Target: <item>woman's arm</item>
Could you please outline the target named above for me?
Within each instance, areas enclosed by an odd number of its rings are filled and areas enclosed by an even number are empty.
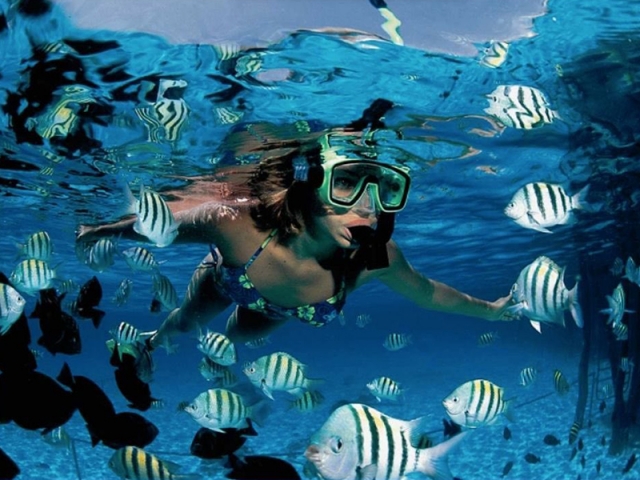
[[[216,202],[208,202],[192,208],[173,213],[176,222],[179,223],[177,236],[173,243],[179,244],[184,243],[215,243],[215,235],[219,221],[223,218],[235,218],[238,214],[237,210],[221,205]],[[81,225],[78,229],[76,235],[76,242],[90,242],[109,237],[118,237],[145,242],[149,240],[145,237],[135,232],[133,228],[136,221],[136,215],[131,215],[113,223],[98,225]]]
[[[363,280],[367,281],[371,278],[378,278],[388,286],[421,307],[438,311],[476,317],[488,320],[509,320],[513,317],[505,310],[510,304],[511,296],[502,297],[493,302],[482,300],[459,291],[445,284],[428,278],[415,270],[408,262],[395,242],[390,241],[387,246],[389,257],[389,267],[363,275]]]

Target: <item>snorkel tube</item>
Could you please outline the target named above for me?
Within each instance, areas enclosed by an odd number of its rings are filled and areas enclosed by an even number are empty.
[[[395,213],[381,212],[378,217],[376,229],[366,226],[358,226],[349,228],[353,239],[358,243],[359,247],[354,257],[354,261],[362,263],[367,270],[372,270],[389,267],[389,260],[386,246],[391,238],[394,229],[395,219]]]

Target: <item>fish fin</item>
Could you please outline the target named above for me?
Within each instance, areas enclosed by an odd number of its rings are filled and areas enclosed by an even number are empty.
[[[406,422],[406,430],[408,430],[410,443],[414,448],[418,448],[419,445],[425,434],[429,431],[430,427],[429,420],[426,416],[422,416]]]
[[[536,211],[527,211],[527,217],[529,221],[529,225],[531,229],[545,233],[554,233],[549,230],[541,225],[541,223],[543,220],[541,213]]]
[[[268,416],[271,412],[271,404],[266,400],[262,399],[257,402],[249,407],[248,418],[246,419],[248,427],[249,428],[253,429],[251,422],[255,422],[257,425],[262,426]]]
[[[129,185],[125,181],[124,188],[124,193],[126,200],[126,206],[124,210],[123,214],[128,215],[132,215],[137,213],[137,209],[138,201],[133,194]]]
[[[266,384],[264,380],[264,378],[261,382],[261,390],[269,399],[274,400],[273,396],[270,389],[269,388]]]
[[[511,422],[515,423],[516,422],[516,418],[513,407],[515,402],[515,398],[511,398],[511,399],[505,401],[505,404],[503,409],[503,413],[507,419]]]
[[[433,447],[419,450],[418,453],[418,470],[424,474],[436,480],[450,480],[452,477],[447,460],[447,456],[470,434],[471,430],[465,430],[457,435]]]
[[[60,372],[56,379],[60,383],[70,388],[74,386],[75,382],[72,374],[70,368],[65,361]]]
[[[370,464],[362,468],[361,467],[357,473],[357,480],[372,480],[376,477],[377,469],[378,468],[376,464]]]
[[[578,328],[583,328],[584,324],[583,316],[581,307],[579,303],[579,299],[578,290],[579,281],[576,281],[576,283],[573,288],[573,289],[569,291],[569,308],[573,318]]]
[[[530,320],[530,323],[533,328],[539,333],[541,334],[541,323],[538,321]]]
[[[302,388],[309,390],[313,390],[318,388],[325,383],[325,379],[309,379],[307,378],[304,383],[304,387]],[[303,393],[305,392],[301,392],[299,393]]]
[[[588,209],[589,206],[586,201],[590,186],[588,184],[579,191],[571,197],[571,204],[572,208],[577,209]]]

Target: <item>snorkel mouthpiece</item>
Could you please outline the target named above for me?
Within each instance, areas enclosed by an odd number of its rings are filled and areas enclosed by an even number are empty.
[[[363,263],[367,270],[373,270],[381,268],[385,268],[389,266],[389,260],[386,246],[391,237],[394,228],[395,214],[383,212],[379,215],[377,229],[366,226],[359,226],[348,228],[354,241],[358,243],[359,247],[355,257],[359,261]]]

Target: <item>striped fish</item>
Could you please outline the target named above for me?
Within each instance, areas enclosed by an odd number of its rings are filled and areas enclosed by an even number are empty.
[[[158,86],[158,92],[156,100],[153,104],[146,106],[136,107],[134,111],[138,117],[145,125],[148,131],[148,139],[150,142],[159,143],[163,141],[172,142],[177,142],[180,138],[183,130],[186,126],[189,114],[189,107],[183,98],[166,98],[176,96],[167,92],[173,91],[187,87],[187,81],[181,80],[161,79]]]
[[[485,333],[480,335],[478,339],[478,346],[487,346],[493,344],[496,339],[498,338],[498,334],[495,332],[487,332]]]
[[[213,385],[217,388],[223,388],[228,389],[234,387],[238,382],[238,378],[229,367],[222,366],[221,375],[212,381]]]
[[[12,287],[10,285],[0,284],[0,335],[4,335],[21,316],[24,310],[26,302],[24,298]]]
[[[178,296],[175,288],[168,277],[157,272],[155,272],[152,278],[153,283],[152,288],[153,297],[158,300],[167,311],[171,311],[178,306]]]
[[[59,448],[67,450],[71,450],[73,441],[63,426],[59,426],[50,431],[46,432],[41,435],[42,440],[46,443],[57,448]]]
[[[46,231],[39,231],[29,236],[23,245],[19,245],[19,256],[31,259],[41,260],[45,262],[49,261],[53,250],[51,238]]]
[[[609,270],[612,276],[618,277],[622,276],[623,272],[625,272],[625,265],[623,261],[620,257],[616,257],[610,269]],[[632,262],[632,266],[635,267],[635,263],[633,263],[633,259],[629,256],[627,263],[627,265],[630,260]]]
[[[132,284],[133,282],[129,279],[123,279],[116,290],[112,299],[112,302],[118,306],[122,306],[128,301],[130,294],[132,290]]]
[[[32,296],[40,290],[52,287],[53,281],[56,277],[56,273],[55,269],[50,268],[47,263],[41,260],[31,259],[21,261],[11,274],[10,279],[17,289]]]
[[[371,318],[369,314],[360,314],[356,316],[355,324],[360,328],[363,328],[371,322]]]
[[[573,444],[578,438],[579,433],[582,427],[582,422],[580,421],[574,421],[570,427],[569,438],[568,440],[569,444]]]
[[[118,449],[111,457],[108,463],[109,468],[120,478],[132,480],[188,480],[200,478],[200,476],[193,474],[179,474],[175,473],[178,467],[175,463],[164,462],[154,455],[146,452],[142,449],[134,446],[126,446]]]
[[[462,384],[443,400],[444,407],[452,421],[459,425],[474,428],[495,423],[499,415],[503,414],[510,419],[510,401],[504,401],[504,389],[487,380],[477,379]]]
[[[160,263],[156,261],[152,253],[142,247],[132,247],[121,252],[124,257],[126,262],[132,270],[137,271],[152,272],[158,269],[160,265]]]
[[[309,412],[317,408],[320,404],[324,402],[324,397],[321,392],[317,391],[305,391],[301,396],[290,402],[289,408],[294,408],[301,412]]]
[[[611,296],[607,295],[606,297],[608,305],[608,308],[600,310],[600,313],[608,314],[607,325],[611,324],[613,328],[621,324],[624,313],[635,313],[631,310],[625,309],[625,293],[621,283],[619,283],[613,292]]]
[[[90,247],[86,258],[86,262],[89,267],[95,271],[102,272],[114,264],[114,256],[116,253],[116,247],[113,241],[108,238],[98,239],[98,241]]]
[[[140,334],[137,328],[130,324],[123,321],[118,325],[117,329],[109,331],[118,347],[118,354],[121,361],[122,359],[122,355],[126,353],[137,359],[140,351],[138,344],[141,342]],[[111,352],[113,350],[113,344],[110,348],[108,341],[107,345]]]
[[[549,104],[544,94],[536,88],[519,85],[499,85],[495,90],[486,96],[490,106],[484,109],[486,113],[495,117],[506,126],[518,129],[533,129],[552,122],[556,119],[560,118],[557,112],[549,108]]]
[[[216,363],[225,366],[236,364],[236,350],[234,345],[228,337],[220,333],[207,331],[205,334],[201,332],[198,338],[199,343],[197,348],[210,359]]]
[[[179,223],[176,222],[172,213],[168,206],[162,197],[157,193],[145,188],[141,184],[139,198],[136,200],[130,190],[127,190],[127,195],[129,199],[129,211],[135,213],[137,217],[136,221],[133,226],[135,232],[145,237],[158,247],[165,247],[171,244],[178,234]]]
[[[419,444],[424,444],[423,436],[428,429],[428,418],[422,417],[408,421],[393,418],[363,404],[347,404],[336,409],[322,426],[311,438],[310,444],[305,453],[308,463],[304,470],[320,478],[345,479],[400,480],[418,472],[431,478],[446,479],[453,478],[449,469],[446,456],[471,432],[465,431],[432,448],[415,448]]]
[[[304,390],[311,388],[315,384],[322,381],[309,379],[305,375],[306,366],[290,355],[283,352],[278,352],[261,357],[255,361],[247,363],[242,370],[253,385],[261,389],[264,394],[269,398],[273,400],[272,391],[286,391],[294,395],[298,395],[302,394]]]
[[[406,347],[412,343],[412,337],[410,334],[398,333],[392,333],[388,335],[383,343],[383,347],[390,351],[396,351]]]
[[[245,342],[245,346],[252,349],[260,348],[265,346],[270,343],[270,340],[268,336],[264,336],[266,337],[261,337]]]
[[[560,185],[538,182],[534,182],[525,185],[514,194],[504,211],[505,215],[512,219],[519,225],[525,228],[531,229],[545,233],[553,233],[547,228],[568,223],[573,220],[573,211],[585,208],[589,185],[586,186],[573,196],[569,196]]]
[[[640,268],[637,267],[631,255],[627,260],[627,261],[624,267],[624,274],[623,278],[625,278],[639,286],[640,286]]]
[[[570,386],[566,378],[563,373],[559,369],[555,369],[553,373],[553,380],[555,389],[559,395],[564,395],[569,392]]]
[[[578,284],[577,280],[572,290],[568,290],[564,282],[565,269],[560,267],[548,257],[540,256],[533,262],[525,267],[520,273],[516,282],[512,288],[513,299],[518,303],[507,310],[523,314],[528,317],[533,328],[541,332],[540,322],[550,323],[565,326],[564,315],[565,310],[570,310],[576,324],[581,329],[583,325],[583,319],[578,294]]]
[[[536,381],[538,373],[534,367],[526,367],[521,370],[519,377],[520,378],[519,385],[524,387],[528,387],[532,385]]]
[[[365,385],[380,403],[384,399],[393,401],[397,401],[403,394],[400,384],[388,377],[382,376],[375,379]]]
[[[253,411],[252,407],[246,406],[240,395],[225,389],[218,388],[216,389],[210,389],[200,394],[189,404],[183,405],[182,409],[186,412],[190,414],[195,421],[202,426],[214,431],[224,433],[223,428],[244,428],[250,426],[246,419],[256,420],[253,416]]]
[[[43,138],[50,139],[56,136],[65,137],[76,130],[79,118],[77,114],[83,104],[98,103],[92,96],[91,89],[82,85],[66,85],[62,90],[60,98],[44,113],[36,118],[29,118],[27,124],[28,127],[35,127],[36,132]]]
[[[222,365],[213,361],[207,355],[201,361],[198,367],[198,369],[202,376],[208,381],[213,380],[217,378],[222,378],[224,375],[225,367]]]
[[[487,47],[483,50],[483,54],[479,62],[482,65],[491,68],[499,68],[506,60],[509,48],[509,44],[507,42],[499,41],[491,41]]]

